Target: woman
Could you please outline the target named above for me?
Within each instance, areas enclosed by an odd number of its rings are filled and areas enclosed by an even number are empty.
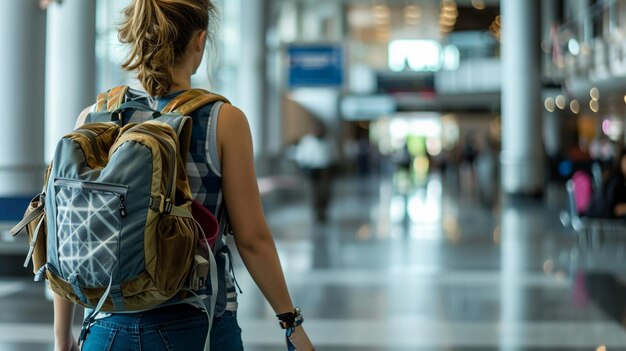
[[[218,105],[212,104],[192,112],[193,134],[191,143],[190,154],[192,162],[188,162],[188,173],[196,199],[215,213],[222,211],[224,205],[229,213],[237,248],[249,272],[279,318],[292,320],[296,311],[288,292],[271,233],[264,218],[254,169],[251,136],[246,118],[240,110],[228,104]],[[124,69],[137,71],[139,80],[149,95],[130,88],[126,99],[143,99],[157,109],[163,108],[172,99],[191,87],[191,79],[201,62],[215,9],[210,0],[135,0],[124,12],[125,18],[119,29],[119,40],[131,46],[130,54],[122,65]],[[208,324],[205,312],[191,305],[181,304],[133,314],[101,314],[89,331],[84,344],[84,350],[203,350]],[[211,332],[211,350],[243,350],[241,332],[236,319],[236,294],[233,277],[229,273],[228,251],[218,254],[222,286],[228,293],[228,301],[216,311]],[[79,350],[70,328],[74,309],[73,304],[58,296],[54,296],[54,308],[55,350]],[[289,337],[297,350],[314,350],[303,328],[299,325]],[[76,124],[81,125],[91,108],[86,108]],[[212,124],[208,123],[210,113],[216,114]]]

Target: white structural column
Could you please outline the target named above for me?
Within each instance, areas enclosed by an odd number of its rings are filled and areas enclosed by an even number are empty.
[[[43,153],[44,127],[45,32],[45,12],[40,9],[38,0],[4,0],[0,15],[0,46],[2,50],[0,61],[0,103],[4,112],[2,119],[3,125],[0,129],[0,198],[29,196],[41,190],[44,166]]]
[[[53,4],[48,8],[46,68],[46,162],[52,159],[56,144],[61,137],[73,129],[77,117],[84,107],[95,102],[96,73],[95,56],[96,22],[96,1],[74,0],[64,0],[63,2]]]
[[[552,39],[552,30],[554,25],[559,25],[558,14],[558,0],[543,0],[541,3],[541,42],[543,47],[550,45],[551,47]],[[544,75],[548,80],[555,81],[560,81],[560,74],[556,66],[553,62],[553,58],[551,53],[544,53],[542,55],[542,63]]]
[[[529,263],[533,249],[534,236],[540,234],[544,225],[541,215],[533,210],[533,204],[515,204],[505,203],[503,207],[502,215],[500,243],[501,247],[500,262],[501,275],[500,284],[500,319],[498,324],[500,351],[515,351],[520,349],[521,345],[528,341],[529,337],[519,326],[528,321],[528,313],[531,309],[528,290],[524,283],[530,275]]]
[[[541,81],[539,33],[539,0],[501,0],[503,30],[502,45],[503,78],[502,91],[502,152],[501,156],[502,172],[502,189],[505,194],[541,194],[543,187],[543,157],[541,123]]]
[[[264,154],[265,144],[263,133],[265,112],[265,30],[264,17],[267,5],[265,0],[240,0],[241,4],[241,40],[238,84],[240,95],[234,98],[234,102],[239,104],[241,108],[248,118],[252,132],[253,140],[255,147],[255,155]]]
[[[554,161],[559,154],[563,143],[562,136],[562,113],[560,109],[555,109],[552,113],[542,107],[543,123],[543,141],[546,155]],[[558,0],[541,0],[541,36],[542,46],[546,43],[551,43],[552,29],[554,25],[558,25]],[[542,53],[542,67],[544,78],[549,81],[554,82],[560,82],[557,65],[553,62],[552,55],[547,53]],[[558,88],[549,89],[543,88],[541,100],[543,102],[548,97],[553,98],[562,93]]]

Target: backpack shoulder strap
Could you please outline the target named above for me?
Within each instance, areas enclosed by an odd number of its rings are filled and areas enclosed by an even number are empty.
[[[211,93],[202,89],[191,89],[179,95],[173,99],[162,109],[162,113],[176,112],[182,115],[187,116],[197,109],[207,104],[217,101],[221,101],[226,103],[230,103],[228,99],[220,95]]]
[[[189,116],[191,113],[204,105],[219,101],[230,104],[229,100],[223,96],[218,94],[214,94],[202,89],[193,89],[185,92],[176,97],[167,105],[163,108],[162,113],[176,112],[184,116]],[[232,229],[226,207],[224,204],[221,215],[218,219],[219,226],[217,239],[214,248],[215,253],[219,252],[223,247],[222,237],[228,234],[232,234]]]
[[[205,105],[214,102],[221,101],[230,104],[228,99],[220,95],[211,93],[202,89],[191,89],[182,93],[170,101],[161,111],[164,114],[175,112],[183,116],[189,116],[192,112]],[[228,214],[225,205],[221,215],[218,219],[219,226],[218,235],[213,251],[215,253],[219,252],[223,247],[222,237],[232,231]],[[189,141],[191,137],[190,132],[190,128],[180,128],[178,132],[181,148],[185,148],[185,145],[189,145]]]
[[[129,86],[125,85],[115,87],[107,91],[103,92],[98,95],[97,100],[95,112],[112,111],[116,109],[124,102]]]
[[[220,95],[209,93],[208,91],[201,89],[191,89],[182,93],[170,101],[161,111],[162,114],[175,113],[184,116],[189,116],[192,112],[205,105],[213,102],[220,101],[227,103],[231,103],[226,98]],[[180,143],[180,150],[185,160],[186,158],[191,138],[191,124],[189,120],[183,120],[181,127],[177,128],[177,134],[179,137]]]

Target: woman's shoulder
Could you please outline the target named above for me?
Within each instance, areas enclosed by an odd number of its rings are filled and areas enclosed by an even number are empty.
[[[243,111],[236,106],[230,103],[224,103],[221,108],[220,110],[220,114],[229,118],[236,119],[246,119],[246,117]]]
[[[248,121],[246,116],[242,110],[232,104],[228,103],[229,104],[223,104],[219,112],[220,124],[230,129],[238,130],[242,128],[249,128]]]
[[[247,136],[251,139],[251,133],[249,124],[246,116],[242,110],[231,104],[223,104],[220,109],[219,114],[219,119],[217,127],[219,136],[221,135],[221,140],[235,140],[242,141],[243,137]]]

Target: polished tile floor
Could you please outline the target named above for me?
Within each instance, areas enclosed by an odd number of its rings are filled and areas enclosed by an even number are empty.
[[[390,176],[362,179],[350,178],[337,180],[328,223],[320,224],[313,221],[305,187],[274,192],[264,199],[267,218],[274,233],[292,296],[305,313],[305,325],[319,350],[350,351],[417,350],[511,351],[536,350],[626,350],[625,314],[626,310],[626,287],[620,279],[626,275],[626,258],[619,242],[606,243],[606,247],[590,252],[577,249],[575,240],[560,224],[559,215],[564,199],[559,186],[554,187],[543,200],[503,200],[489,206],[479,203],[474,193],[460,189],[454,177],[433,175],[425,185],[403,187]],[[32,283],[28,277],[5,277],[0,280],[0,351],[52,350],[52,310],[42,287]],[[242,289],[239,317],[246,351],[282,350],[285,344],[272,312],[237,258],[236,273]],[[18,260],[1,257],[0,265],[15,264]]]

